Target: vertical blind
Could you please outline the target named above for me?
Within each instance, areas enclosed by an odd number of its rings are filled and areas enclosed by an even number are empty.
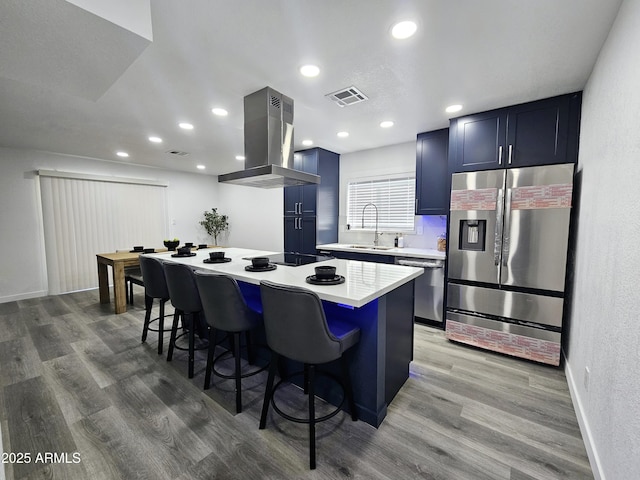
[[[166,190],[165,186],[117,182],[113,180],[101,181],[90,179],[47,176],[41,173],[40,180],[49,294],[57,294],[98,287],[96,254],[131,248],[135,245],[150,247],[162,247],[168,228]]]
[[[415,193],[415,177],[409,176],[396,178],[349,182],[347,196],[347,222],[352,229],[361,229],[364,221],[364,229],[374,229],[376,222],[376,208],[378,216],[378,231],[406,231],[414,229]],[[364,207],[371,202],[376,206]]]

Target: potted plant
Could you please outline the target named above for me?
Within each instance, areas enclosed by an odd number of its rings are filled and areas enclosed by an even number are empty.
[[[171,240],[165,239],[163,243],[164,243],[165,247],[167,247],[169,251],[175,251],[175,250],[179,244],[179,238],[175,238]]]
[[[217,213],[217,208],[212,208],[211,211],[204,211],[204,220],[199,222],[205,229],[208,235],[212,236],[214,239],[214,245],[217,245],[217,239],[220,234],[228,230],[229,225],[228,220],[228,216]]]

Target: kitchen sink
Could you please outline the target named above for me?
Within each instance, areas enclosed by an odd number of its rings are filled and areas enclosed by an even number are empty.
[[[351,248],[362,249],[383,250],[389,250],[394,248],[395,247],[382,246],[362,245],[349,245],[346,247]]]

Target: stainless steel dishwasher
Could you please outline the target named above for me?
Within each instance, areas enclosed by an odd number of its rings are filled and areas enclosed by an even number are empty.
[[[417,321],[424,319],[439,323],[443,322],[444,275],[444,260],[407,257],[396,257],[395,264],[419,267],[424,268],[424,274],[415,279],[414,302],[415,314]]]

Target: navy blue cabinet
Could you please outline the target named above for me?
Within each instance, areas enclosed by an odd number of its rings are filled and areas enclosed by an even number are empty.
[[[417,136],[416,167],[416,198],[415,215],[447,215],[449,208],[450,184],[448,172],[448,159],[449,129],[442,129],[430,132],[422,133]]]
[[[315,245],[320,244],[337,242],[338,234],[339,162],[339,155],[335,153],[319,148],[315,148],[294,153],[294,168],[300,170],[320,176],[320,184],[316,185],[291,186],[284,188],[284,250],[293,252],[315,254],[316,250]]]
[[[577,159],[578,130],[581,100],[581,92],[560,96],[452,119],[450,125],[451,146],[449,156],[453,171],[457,172],[563,163],[575,163]]]

